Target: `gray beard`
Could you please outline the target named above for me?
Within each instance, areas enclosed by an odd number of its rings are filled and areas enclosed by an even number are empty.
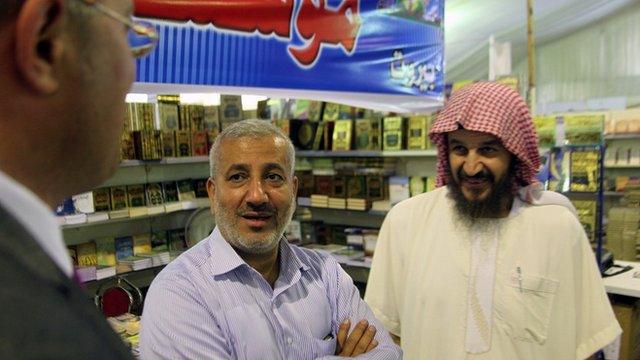
[[[233,247],[245,253],[257,255],[267,254],[274,250],[278,245],[284,233],[286,227],[290,221],[295,211],[296,205],[295,200],[292,200],[287,209],[285,216],[281,218],[277,212],[275,213],[276,227],[270,234],[262,235],[256,235],[256,238],[246,238],[241,236],[237,228],[237,218],[235,213],[230,213],[227,208],[217,201],[214,204],[214,209],[216,225],[227,242]],[[257,237],[265,236],[261,239]]]

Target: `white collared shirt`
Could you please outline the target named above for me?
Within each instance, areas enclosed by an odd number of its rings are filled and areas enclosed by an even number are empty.
[[[0,170],[0,205],[13,215],[17,220],[32,236],[44,251],[57,265],[64,273],[71,277],[73,273],[73,266],[67,250],[62,238],[61,230],[52,210],[36,195],[29,189],[16,181]]]

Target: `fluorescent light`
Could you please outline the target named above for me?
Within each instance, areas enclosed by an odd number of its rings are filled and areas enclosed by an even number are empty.
[[[125,101],[128,103],[147,103],[148,101],[148,96],[147,94],[137,93],[127,93]]]
[[[206,106],[212,105],[216,105],[216,106],[220,104],[220,95],[216,93],[180,93],[180,103],[185,104],[191,104],[208,105]]]
[[[246,95],[242,95],[242,106],[243,110],[257,110],[257,103],[262,100],[266,100],[267,98],[266,96]]]

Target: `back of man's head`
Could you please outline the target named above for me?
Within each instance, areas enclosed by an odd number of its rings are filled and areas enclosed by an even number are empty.
[[[14,18],[23,2],[23,0],[4,0],[0,2],[0,25],[10,19]]]
[[[124,99],[134,77],[135,65],[123,24],[115,14],[127,19],[132,9],[130,0],[99,2],[83,0],[0,0],[0,92],[5,98],[0,104],[0,134],[7,134],[0,143],[0,170],[29,189],[49,205],[53,206],[64,198],[100,185],[117,167],[120,138],[125,114]]]
[[[454,92],[438,115],[429,135],[438,148],[438,171],[437,186],[445,185],[450,171],[448,160],[448,148],[446,138],[447,133],[463,128],[467,130],[486,133],[497,137],[508,151],[516,157],[516,163],[514,167],[516,185],[523,186],[532,183],[540,166],[540,161],[537,138],[529,110],[524,100],[515,90],[503,84],[492,82],[479,82],[467,86]]]

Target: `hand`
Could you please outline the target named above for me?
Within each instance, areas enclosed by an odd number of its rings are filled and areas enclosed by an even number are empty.
[[[374,339],[377,330],[373,325],[369,325],[367,320],[361,320],[354,328],[352,332],[348,335],[350,327],[350,319],[347,319],[340,324],[337,336],[336,355],[347,357],[354,357],[372,350],[378,345],[378,341]]]

